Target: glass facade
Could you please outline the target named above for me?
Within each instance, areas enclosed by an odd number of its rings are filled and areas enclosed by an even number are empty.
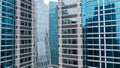
[[[120,1],[118,0],[82,0],[82,19],[83,35],[83,39],[84,47],[83,45],[84,53],[84,65],[87,67],[104,68],[120,68]]]
[[[35,0],[35,14],[36,16],[35,21],[36,19],[35,28],[35,42],[36,50],[35,48],[36,52],[36,56],[35,54],[36,58],[36,62],[35,60],[36,64],[35,62],[36,67],[34,68],[50,68],[50,54],[49,39],[49,11],[48,4],[47,6],[44,2],[44,0]]]
[[[58,2],[54,2],[50,1],[49,4],[49,42],[50,46],[51,60],[51,64],[53,67],[57,67],[58,68]]]
[[[15,58],[15,47],[14,49],[15,45],[15,0],[2,0],[0,3],[0,16],[1,14],[0,23],[0,32],[1,30],[0,35],[0,43],[1,41],[0,48],[0,53],[1,51],[0,55],[1,53],[0,58],[0,68],[5,68],[9,67],[10,68],[14,68],[14,66],[15,60],[14,62]]]

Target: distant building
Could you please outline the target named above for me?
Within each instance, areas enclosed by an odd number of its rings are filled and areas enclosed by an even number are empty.
[[[47,6],[44,2],[44,0],[36,0],[35,3],[35,47],[36,47],[35,49],[36,53],[35,51],[36,56],[35,54],[36,61],[35,62],[36,67],[34,68],[50,68],[50,55],[49,40],[49,11],[48,4]]]
[[[59,49],[58,48],[58,2],[54,2],[50,1],[49,4],[49,41],[50,47],[51,61],[51,66],[54,68],[58,68],[58,57],[59,59],[58,53]]]

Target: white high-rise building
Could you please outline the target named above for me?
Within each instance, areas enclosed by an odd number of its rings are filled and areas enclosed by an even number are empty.
[[[81,19],[81,0],[59,0],[59,68],[82,68],[83,66],[83,62],[82,57],[83,49],[81,48],[82,46],[82,34]]]
[[[14,57],[15,63],[15,67],[18,68],[34,68],[34,59],[35,61],[34,57],[34,53],[35,55],[34,50],[34,44],[35,46],[34,41],[34,23],[35,25],[34,18],[34,0],[15,0],[16,7],[15,12],[15,17],[16,15],[15,19],[16,17],[15,24],[15,59]],[[8,0],[11,1],[13,0]]]

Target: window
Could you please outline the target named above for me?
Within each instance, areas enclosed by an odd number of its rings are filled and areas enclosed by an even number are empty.
[[[21,21],[21,25],[24,25],[24,21]]]
[[[76,24],[77,22],[77,18],[66,18],[68,19],[63,19],[62,22],[62,24]]]
[[[63,63],[66,63],[67,65],[67,59],[63,59]]]
[[[24,61],[24,59],[20,59],[20,63],[23,63]]]
[[[77,0],[70,0],[72,1],[66,0],[62,0],[63,3],[65,3],[61,5],[67,5],[75,3],[77,3]]]
[[[28,23],[28,26],[31,26],[31,23]]]
[[[64,39],[61,41],[65,44],[77,44],[77,39]]]
[[[72,54],[77,54],[77,50],[72,50]]]
[[[78,61],[77,60],[67,59],[63,59],[63,63],[68,64],[78,65]]]
[[[24,40],[21,40],[20,43],[23,44],[25,43]]]
[[[31,14],[28,14],[28,18],[31,18]]]
[[[24,31],[22,29],[21,31],[21,35],[24,35]]]
[[[31,35],[33,33],[30,31],[28,31],[28,35]]]
[[[77,54],[77,50],[75,49],[64,49],[63,48],[62,53],[67,54]]]
[[[28,9],[31,10],[32,9],[31,6],[28,6]]]
[[[77,60],[73,60],[72,63],[73,61],[73,65],[78,65],[78,64]]]
[[[77,29],[63,29],[62,32],[64,34],[76,34],[77,33]]]
[[[63,53],[67,53],[67,49],[63,49],[63,51],[62,49]]]
[[[77,14],[77,8],[76,7],[74,8],[63,9],[62,14],[65,15]],[[74,23],[74,21],[69,20],[69,22]]]
[[[63,39],[62,42],[62,43],[66,44],[67,43],[67,39]]]
[[[72,39],[72,44],[77,44],[77,39]]]
[[[106,54],[108,56],[113,56],[113,52],[111,51],[107,51]]]

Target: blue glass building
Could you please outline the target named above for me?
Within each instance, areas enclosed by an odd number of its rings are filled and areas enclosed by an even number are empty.
[[[15,0],[3,0],[1,1],[0,2],[0,17],[1,15],[0,20],[0,68],[5,68],[9,67],[10,68],[14,68],[15,60],[14,62],[15,58],[14,60],[15,56],[15,47],[14,49],[15,45]]]
[[[83,39],[84,59],[84,66],[88,68],[92,67],[97,68],[120,68],[120,1],[118,0],[82,0],[82,19],[83,35]]]
[[[58,68],[58,2],[54,2],[50,1],[49,4],[49,39],[50,49],[51,59],[51,63],[52,67],[57,68]]]

